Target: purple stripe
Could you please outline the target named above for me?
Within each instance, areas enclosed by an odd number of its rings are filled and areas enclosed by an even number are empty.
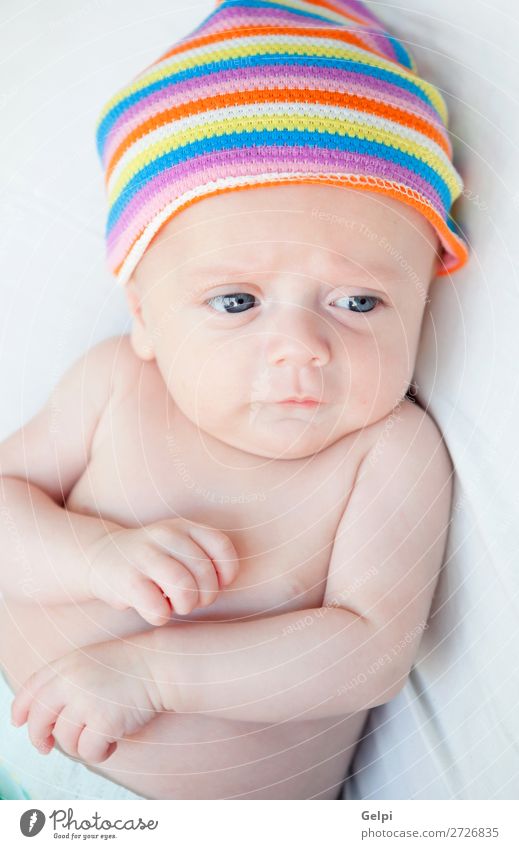
[[[229,7],[222,7],[220,13],[212,20],[225,21],[236,18],[242,18],[246,20],[253,17],[267,16],[271,19],[278,17],[290,21],[299,20],[313,27],[314,21],[306,15],[324,15],[328,12],[332,11],[345,14],[350,19],[345,22],[315,20],[316,25],[332,26],[344,28],[349,28],[354,26],[361,27],[376,28],[383,33],[384,27],[382,23],[364,7],[344,4],[339,0],[331,0],[338,10],[331,10],[327,8],[316,6],[315,13],[308,10],[280,10],[275,8],[257,8],[245,6]],[[203,31],[209,28],[213,21],[209,21]],[[360,21],[351,20],[351,14]],[[304,15],[298,13],[299,11],[304,12]]]
[[[374,24],[380,29],[382,26],[381,21],[370,11],[366,5],[358,0],[331,0],[338,7],[345,9],[346,14],[353,14],[367,22]]]
[[[210,21],[201,29],[197,31],[196,37],[217,32],[223,32],[227,29],[237,26],[249,26],[252,21],[255,26],[262,25],[267,26],[275,24],[277,25],[317,27],[329,27],[335,24],[330,21],[314,20],[305,16],[297,15],[296,18],[292,12],[278,9],[244,8],[236,7],[222,9],[222,12]]]
[[[334,91],[339,91],[341,86],[350,92],[370,97],[374,96],[380,99],[395,99],[401,104],[404,100],[409,109],[427,118],[431,123],[444,132],[444,128],[435,110],[410,92],[398,86],[381,80],[335,69],[320,68],[318,76],[312,77],[312,71],[302,66],[293,66],[288,74],[285,66],[271,65],[260,75],[257,68],[240,68],[239,83],[241,91],[251,86],[257,86],[259,90],[267,88],[269,83],[285,85],[290,78],[307,83],[316,88],[321,88],[320,82],[325,79]],[[151,94],[125,110],[113,126],[108,138],[115,137],[119,130],[142,113],[142,121],[146,121],[151,106],[170,96],[170,106],[177,105],[179,101],[195,101],[207,93],[201,94],[200,89],[209,84],[213,93],[225,93],[228,83],[236,85],[237,80],[236,71],[228,70],[174,84]],[[111,146],[108,141],[102,154],[105,167],[112,154]]]
[[[402,66],[399,60],[394,46],[384,33],[376,32],[370,29],[370,34],[372,37],[373,46],[381,53],[385,55],[389,60],[395,62],[400,67]]]
[[[152,198],[168,185],[173,188],[170,201],[204,182],[218,177],[214,170],[221,166],[223,175],[229,177],[233,171],[238,176],[242,174],[266,174],[272,171],[289,171],[320,170],[327,174],[351,172],[377,176],[403,183],[423,194],[443,217],[444,208],[438,195],[430,185],[411,170],[375,156],[334,151],[308,146],[282,147],[273,145],[268,147],[268,159],[264,158],[264,148],[258,150],[257,158],[251,158],[249,147],[233,150],[230,159],[228,151],[200,156],[168,169],[145,184],[140,192],[133,197],[108,236],[108,242],[111,247],[131,223],[148,198]],[[201,179],[201,171],[207,171],[207,176]]]

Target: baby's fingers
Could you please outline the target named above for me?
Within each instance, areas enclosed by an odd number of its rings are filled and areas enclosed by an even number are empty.
[[[27,679],[19,690],[14,699],[11,706],[11,718],[12,724],[18,727],[22,725],[27,721],[29,709],[37,691],[55,675],[55,670],[52,664],[47,664],[34,673]]]
[[[191,536],[204,550],[207,555],[212,561],[218,576],[220,587],[226,586],[232,583],[235,579],[238,573],[239,565],[239,559],[235,548],[229,537],[223,532],[210,528],[199,525],[192,525],[189,532]]]
[[[129,600],[134,608],[145,621],[154,626],[159,626],[164,624],[170,620],[171,616],[171,606],[168,600],[164,595],[160,587],[155,584],[154,581],[143,577],[134,582]]]
[[[206,607],[216,599],[218,591],[218,579],[213,564],[202,549],[195,542],[190,540],[190,550],[183,554],[184,563],[166,555],[158,554],[150,567],[150,573],[155,581],[164,591],[170,600],[174,611],[185,616],[197,607]]]

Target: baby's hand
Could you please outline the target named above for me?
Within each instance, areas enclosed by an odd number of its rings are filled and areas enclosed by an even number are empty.
[[[220,589],[232,583],[238,573],[238,556],[232,543],[224,532],[181,518],[157,522],[137,529],[122,529],[108,532],[95,542],[88,552],[90,590],[95,597],[120,610],[132,607],[151,625],[163,625],[170,619],[172,611],[185,616],[198,607],[205,607],[213,603]]]
[[[56,741],[67,754],[91,763],[99,763],[111,756],[116,748],[118,738],[135,733],[163,709],[158,689],[151,677],[146,661],[138,647],[129,645],[120,640],[114,640],[83,647],[47,664],[29,677],[12,702],[11,715],[13,724],[21,727],[27,720],[29,737],[40,753],[49,754]]]

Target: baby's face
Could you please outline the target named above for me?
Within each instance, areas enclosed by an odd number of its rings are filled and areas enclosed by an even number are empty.
[[[342,437],[375,422],[389,413],[405,395],[412,377],[428,287],[435,270],[439,241],[433,228],[422,215],[405,204],[379,194],[316,184],[300,184],[231,192],[199,201],[168,222],[154,239],[127,286],[128,295],[140,305],[132,335],[135,352],[147,359],[154,358],[178,408],[202,431],[238,449],[265,457],[301,458],[319,452]]]

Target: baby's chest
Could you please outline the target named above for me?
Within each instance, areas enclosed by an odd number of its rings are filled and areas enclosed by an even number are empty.
[[[116,472],[113,458],[99,456],[92,463],[69,496],[67,508],[79,512],[104,516],[130,528],[181,517],[220,529],[229,536],[238,553],[240,565],[239,575],[232,586],[223,591],[213,605],[194,614],[208,618],[233,615],[267,615],[319,605],[322,600],[336,528],[342,514],[346,494],[338,483],[291,486],[287,484],[278,491],[253,491],[242,478],[242,490],[234,479],[220,482],[212,476],[205,478],[198,473],[196,486],[188,486],[160,472],[155,475],[134,464],[132,474],[120,468]]]
[[[132,434],[127,430],[98,443],[87,468],[67,499],[68,510],[103,516],[127,527],[136,527],[179,516],[223,530],[234,543],[240,562],[239,574],[233,585],[221,593],[213,605],[194,614],[208,618],[236,615],[267,615],[319,605],[322,600],[335,533],[354,480],[356,463],[339,463],[339,452],[290,467],[290,474],[272,466],[266,474],[251,475],[245,471],[223,468],[189,449],[185,442],[179,452],[164,438],[155,439],[149,444],[133,436],[133,452],[131,448]]]

